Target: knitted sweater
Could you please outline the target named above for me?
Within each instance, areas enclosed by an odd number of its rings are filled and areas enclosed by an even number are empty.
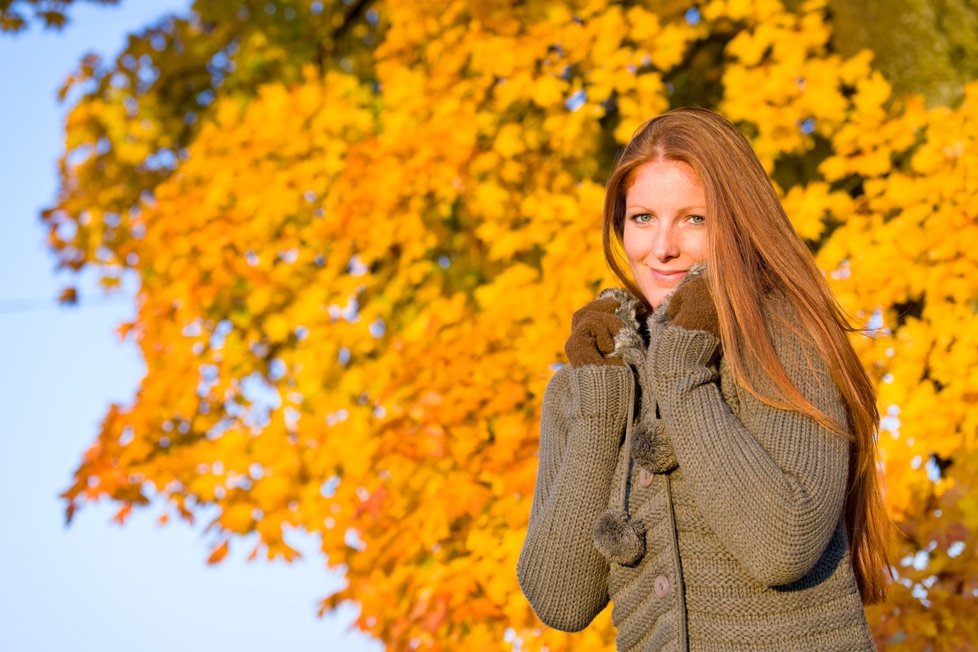
[[[731,371],[719,354],[719,340],[710,333],[669,325],[664,302],[645,318],[641,303],[626,291],[615,289],[602,292],[622,302],[617,314],[626,325],[616,336],[616,353],[627,365],[561,366],[544,392],[537,480],[527,533],[516,571],[523,592],[544,624],[563,631],[580,631],[611,601],[618,651],[682,650],[849,651],[874,650],[851,565],[842,513],[849,457],[849,442],[802,414],[769,407],[734,383]],[[789,304],[775,301],[768,311],[768,331],[789,377],[807,399],[840,423],[847,423],[844,405],[823,360],[797,337],[773,325],[772,315],[789,315]],[[617,548],[606,539],[622,533],[603,531],[602,516],[620,514],[639,536]],[[757,389],[770,396],[771,383],[750,373]]]

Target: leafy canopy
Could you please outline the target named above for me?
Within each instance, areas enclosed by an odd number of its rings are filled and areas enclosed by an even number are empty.
[[[869,613],[879,640],[900,649],[955,649],[978,635],[967,613],[974,600],[978,498],[978,302],[978,86],[969,86],[959,107],[926,109],[921,97],[895,97],[868,50],[845,58],[830,47],[831,19],[824,1],[712,0],[703,4],[458,0],[436,3],[197,0],[187,15],[168,18],[134,35],[114,61],[86,58],[61,90],[70,101],[58,199],[43,214],[52,251],[67,269],[95,267],[110,292],[127,273],[140,280],[135,315],[118,332],[138,345],[147,371],[130,403],[111,405],[65,496],[69,518],[84,503],[105,499],[118,503],[120,522],[137,505],[190,521],[206,516],[215,563],[235,544],[253,543],[252,556],[294,559],[288,535],[295,530],[318,534],[327,564],[346,567],[349,586],[322,601],[323,611],[351,599],[362,607],[356,626],[398,649],[497,649],[519,640],[525,650],[607,649],[614,637],[607,611],[584,633],[569,636],[541,627],[516,585],[515,568],[534,486],[540,398],[561,352],[572,311],[613,281],[599,254],[601,188],[619,149],[642,121],[672,106],[696,103],[723,111],[752,139],[792,218],[854,320],[881,333],[853,340],[879,387],[888,505],[903,531],[892,549],[899,576],[889,601]]]

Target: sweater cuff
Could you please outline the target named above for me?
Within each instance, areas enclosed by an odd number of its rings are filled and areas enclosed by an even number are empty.
[[[585,365],[573,368],[569,374],[570,396],[571,401],[570,412],[573,417],[600,417],[604,419],[611,419],[612,423],[624,422],[630,388],[631,370],[627,365],[605,365]]]
[[[671,325],[665,327],[656,339],[654,355],[654,368],[658,374],[669,376],[684,375],[697,368],[709,366],[720,349],[720,340],[711,333],[701,330],[691,330],[679,326]]]

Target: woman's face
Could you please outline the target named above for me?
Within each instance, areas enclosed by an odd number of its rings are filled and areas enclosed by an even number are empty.
[[[633,173],[633,182],[626,192],[624,231],[623,235],[624,247],[633,276],[649,303],[655,308],[673,290],[693,264],[707,259],[709,252],[709,240],[704,189],[693,169],[687,163],[667,160],[657,160],[640,165]]]

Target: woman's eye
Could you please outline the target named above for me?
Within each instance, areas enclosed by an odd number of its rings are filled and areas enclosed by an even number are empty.
[[[705,216],[699,215],[689,215],[687,219],[694,224],[705,224]]]
[[[645,213],[637,214],[633,215],[631,219],[636,222],[641,223],[646,223],[651,220],[651,215]]]

